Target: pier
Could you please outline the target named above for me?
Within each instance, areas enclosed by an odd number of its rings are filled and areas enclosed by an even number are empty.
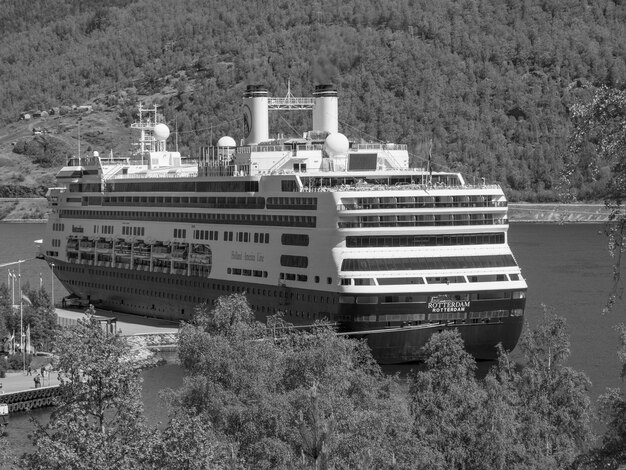
[[[42,386],[35,388],[34,378],[38,371],[33,371],[31,375],[27,375],[23,372],[7,372],[6,377],[0,379],[2,386],[2,390],[0,393],[0,403],[7,404],[9,414],[18,411],[23,411],[52,405],[54,397],[59,393],[58,387],[59,383],[56,371],[46,371],[46,375],[42,380]]]
[[[34,377],[41,371],[33,369],[31,376],[22,371],[18,372],[8,371],[5,378],[0,378],[0,404],[7,404],[9,414],[19,411],[24,411],[53,405],[54,398],[59,394],[59,381],[57,371],[47,370],[41,381],[41,386],[35,388]],[[178,330],[177,325],[161,320],[97,309],[96,313],[104,317],[112,317],[116,319],[116,328],[130,340],[133,353],[140,361],[147,350],[170,350],[175,348]],[[86,316],[83,309],[73,311],[57,308],[56,312],[61,325],[70,326]],[[0,414],[0,427],[2,424],[2,418]]]

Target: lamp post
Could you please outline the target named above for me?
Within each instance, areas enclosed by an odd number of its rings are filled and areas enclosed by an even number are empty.
[[[52,306],[53,312],[55,308],[54,299],[54,268],[55,264],[53,263],[51,263],[52,276],[51,283],[51,298]]]
[[[11,289],[11,297],[12,301],[11,306],[11,311],[12,313],[15,305],[15,298],[14,300],[15,294],[14,290],[15,284],[15,275],[14,271],[9,270],[9,276],[11,280],[11,285],[10,283]]]
[[[18,293],[20,304],[20,346],[22,351],[23,363],[23,370],[25,373],[25,355],[23,325],[23,301],[21,287],[21,264],[26,261],[29,261],[34,258],[29,259],[20,259],[20,260],[7,263],[0,264],[0,268],[3,267],[18,264]],[[14,271],[11,275],[13,280],[12,287],[12,297],[13,305],[15,305],[14,300],[14,287],[15,275]]]
[[[20,304],[20,347],[22,352],[23,366],[23,372],[25,372],[25,350],[24,345],[23,322],[23,304],[21,286],[21,264],[23,260],[18,260],[18,292]]]

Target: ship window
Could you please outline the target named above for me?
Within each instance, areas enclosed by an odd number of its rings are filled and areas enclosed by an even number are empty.
[[[446,276],[442,277],[427,277],[426,280],[428,284],[441,284],[458,283],[462,283],[466,282],[465,277],[463,276]]]
[[[468,276],[469,282],[502,282],[508,280],[505,274],[490,274],[488,275],[482,275]]]
[[[308,268],[308,257],[303,256],[289,255],[281,255],[280,262],[282,267],[283,266],[302,268]]]
[[[281,242],[283,245],[304,246],[309,246],[309,236],[306,234],[295,234],[283,233],[281,236]]]
[[[361,259],[344,259],[342,263],[342,271],[372,271],[405,270],[446,269],[462,269],[517,266],[512,255],[492,255],[490,256],[470,256],[427,258],[383,258]]]
[[[293,179],[289,179],[291,180],[282,180],[281,183],[281,190],[284,192],[297,192],[298,190],[297,182]]]
[[[424,279],[421,277],[396,277],[392,278],[377,278],[378,285],[393,285],[414,284],[424,284]]]
[[[409,235],[387,236],[350,236],[346,237],[346,246],[350,248],[369,247],[388,247],[411,246],[445,246],[464,245],[487,244],[502,244],[506,241],[503,233],[485,233],[483,234],[439,235]]]

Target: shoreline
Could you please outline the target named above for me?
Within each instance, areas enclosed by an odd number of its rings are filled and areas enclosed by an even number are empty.
[[[608,221],[609,211],[603,203],[585,203],[573,204],[551,203],[508,203],[508,218],[510,223],[559,223],[563,224],[576,223],[605,223]]]
[[[609,211],[603,203],[580,203],[574,204],[552,203],[522,203],[508,203],[508,219],[509,223],[559,223],[563,224],[572,223],[604,223],[608,221]],[[45,224],[48,218],[6,218],[0,219],[0,223],[29,224]]]

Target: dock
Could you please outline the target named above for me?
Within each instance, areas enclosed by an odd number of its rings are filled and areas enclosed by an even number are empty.
[[[8,404],[8,414],[53,405],[54,398],[59,392],[59,381],[57,371],[47,371],[39,387],[35,388],[34,378],[41,371],[33,370],[30,375],[25,371],[8,371],[5,378],[0,378],[0,404]],[[120,313],[107,310],[96,309],[96,315],[116,319],[116,329],[124,336],[130,337],[132,346],[156,349],[165,341],[165,349],[170,349],[178,333],[178,324],[164,320]],[[84,308],[74,310],[57,308],[56,312],[61,325],[70,326],[85,318]]]

